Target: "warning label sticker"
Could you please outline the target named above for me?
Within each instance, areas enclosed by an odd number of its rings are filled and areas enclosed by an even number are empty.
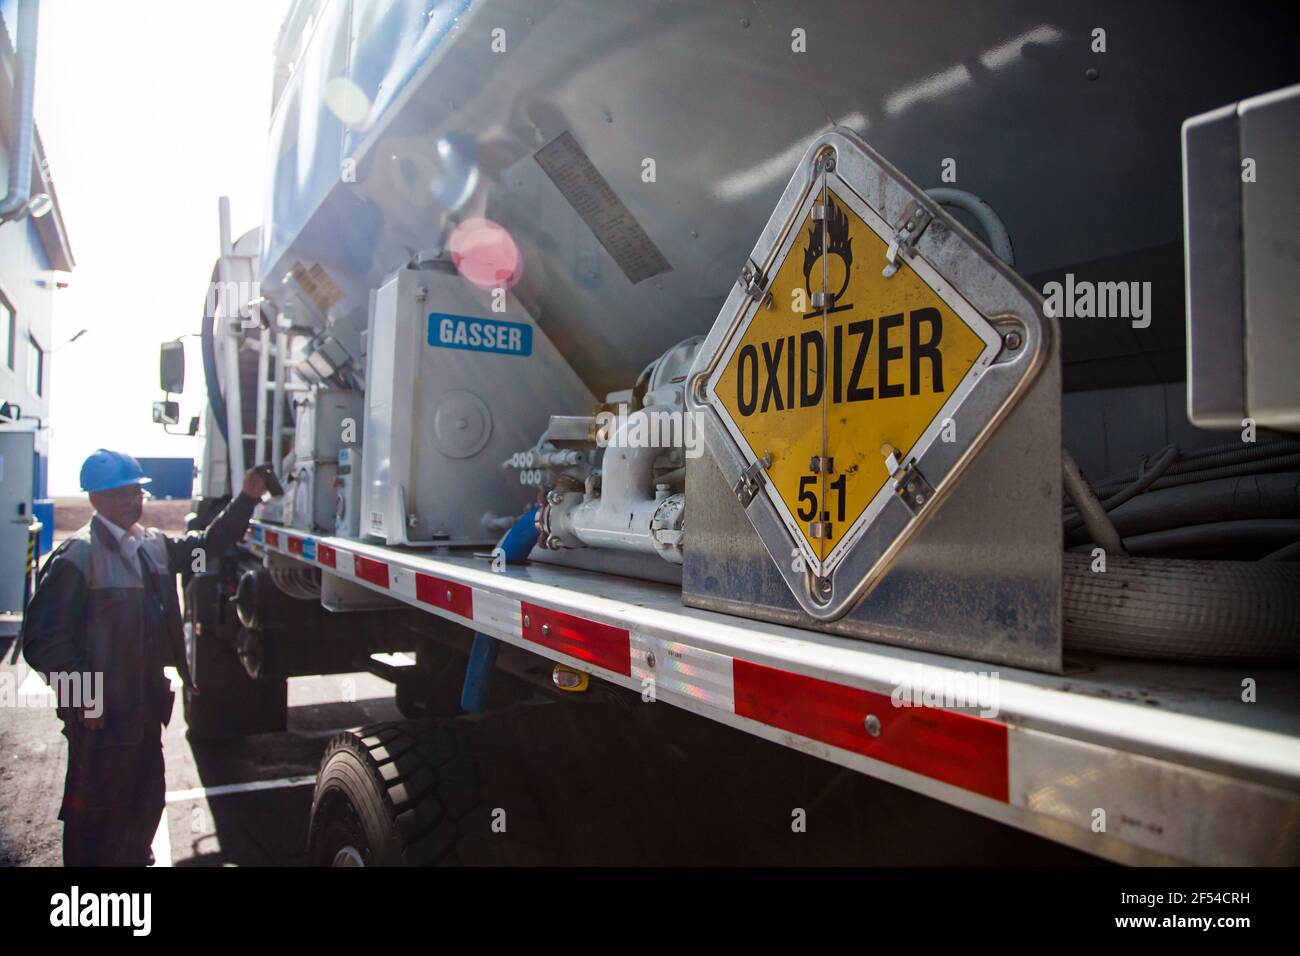
[[[671,266],[571,134],[566,131],[536,153],[534,158],[633,284],[670,270]]]
[[[295,261],[290,269],[291,274],[311,300],[322,312],[326,312],[343,297],[343,293],[324,268],[315,263],[309,268],[304,267],[301,262]]]

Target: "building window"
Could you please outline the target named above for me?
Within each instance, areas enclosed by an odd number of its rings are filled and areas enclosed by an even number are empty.
[[[15,314],[12,305],[4,294],[0,291],[0,359],[8,369],[13,370],[15,362]]]
[[[44,352],[35,338],[29,334],[28,345],[27,382],[29,391],[36,396],[42,396],[44,383],[43,366]]]

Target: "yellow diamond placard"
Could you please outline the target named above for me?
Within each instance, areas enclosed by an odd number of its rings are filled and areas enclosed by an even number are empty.
[[[888,279],[882,274],[888,244],[843,195],[830,187],[816,191],[799,229],[773,266],[767,304],[752,306],[711,384],[713,402],[754,459],[772,457],[766,474],[778,508],[816,574],[829,574],[892,481],[881,446],[893,446],[905,462],[922,437],[942,429],[941,411],[992,358],[997,338],[990,325],[927,268],[928,281],[909,263]],[[816,292],[826,299],[814,306]]]

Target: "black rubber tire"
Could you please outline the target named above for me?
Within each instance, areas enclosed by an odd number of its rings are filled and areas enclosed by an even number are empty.
[[[599,704],[560,704],[529,705],[487,715],[377,724],[333,736],[323,757],[312,805],[307,857],[311,865],[334,865],[345,846],[355,849],[354,863],[369,865],[496,865],[641,862],[646,854],[641,827],[657,792],[653,775],[630,744],[629,726],[616,710]],[[506,832],[497,832],[493,823],[506,823]]]
[[[308,860],[311,865],[344,865],[339,853],[350,846],[365,866],[522,863],[520,840],[492,840],[493,807],[502,802],[510,804],[510,827],[522,826],[531,799],[521,793],[514,799],[504,797],[501,786],[487,786],[488,769],[483,759],[483,729],[480,720],[437,719],[417,722],[387,722],[336,735],[327,747],[318,776],[309,825]]]
[[[187,686],[182,693],[182,706],[189,740],[197,741],[234,739],[250,735],[283,731],[287,726],[287,680],[256,680],[248,675],[236,652],[234,645],[239,626],[233,607],[221,597],[219,577],[215,574],[194,576],[186,589],[186,616],[196,634],[191,668],[199,690]]]

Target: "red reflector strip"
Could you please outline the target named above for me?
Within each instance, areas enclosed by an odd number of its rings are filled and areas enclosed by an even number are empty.
[[[317,560],[321,564],[332,568],[336,566],[337,553],[335,548],[329,545],[322,543],[318,543],[317,548]]]
[[[301,555],[303,550],[302,540],[292,536],[287,536],[286,541],[289,554]]]
[[[630,632],[626,629],[584,619],[527,603],[521,602],[523,638],[614,672],[631,676],[631,651]]]
[[[389,568],[387,563],[355,554],[354,559],[355,575],[363,580],[385,588],[389,587]]]
[[[472,588],[467,586],[422,573],[416,573],[416,595],[418,600],[472,620],[473,611]]]
[[[265,544],[269,547],[279,548],[279,533],[277,532],[267,530],[264,535],[265,539]]]
[[[888,696],[735,659],[733,669],[736,714],[890,764],[1005,802],[1009,797],[1007,726],[999,722],[931,707],[896,708]],[[881,724],[880,736],[872,737],[864,727],[867,714],[874,714]]]

